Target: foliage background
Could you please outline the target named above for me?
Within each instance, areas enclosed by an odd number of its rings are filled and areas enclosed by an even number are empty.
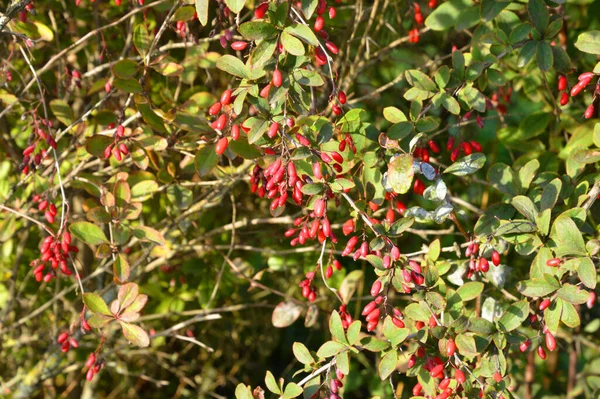
[[[302,210],[290,205],[283,215],[271,215],[269,202],[250,193],[247,176],[254,162],[228,153],[202,178],[193,162],[201,141],[214,141],[204,120],[209,106],[238,81],[215,67],[221,53],[235,54],[218,43],[226,27],[237,38],[234,15],[223,16],[224,3],[211,1],[208,26],[190,17],[195,5],[163,0],[141,4],[85,0],[79,5],[61,0],[35,3],[36,16],[29,14],[26,22],[12,21],[0,38],[0,202],[45,224],[31,200],[33,194],[46,194],[62,205],[53,163],[46,161],[36,174],[21,175],[22,151],[26,148],[47,104],[58,140],[57,154],[69,204],[69,222],[85,221],[85,213],[98,204],[98,186],[112,184],[116,172],[128,172],[129,185],[150,180],[156,183],[138,188],[137,197],[144,206],[134,223],[154,227],[167,237],[168,245],[161,247],[135,240],[124,242],[133,280],[150,299],[139,322],[147,330],[159,335],[147,349],[129,345],[115,326],[105,328],[102,354],[107,366],[92,382],[85,382],[84,362],[101,340],[97,332],[80,337],[80,348],[62,355],[55,339],[59,333],[78,323],[82,295],[73,278],[58,278],[42,284],[35,282],[29,264],[39,256],[39,242],[47,235],[38,224],[9,212],[0,213],[0,386],[8,397],[231,397],[238,383],[263,386],[265,370],[289,381],[301,366],[292,355],[292,343],[299,341],[315,352],[329,338],[328,317],[340,303],[320,282],[316,323],[308,328],[302,323],[309,304],[301,298],[298,284],[317,262],[321,246],[291,247],[284,233]],[[393,125],[393,106],[409,114],[409,102],[402,97],[410,87],[403,73],[415,68],[434,78],[442,65],[452,66],[452,47],[475,54],[495,42],[494,31],[509,34],[520,21],[529,22],[526,3],[453,0],[436,26],[433,20],[419,28],[420,42],[409,43],[408,31],[415,28],[413,4],[391,0],[336,3],[337,17],[327,21],[328,34],[341,50],[334,58],[337,83],[350,98],[345,110],[361,109],[367,151],[380,151],[376,136]],[[449,134],[480,141],[488,162],[474,178],[453,178],[446,181],[464,228],[471,232],[482,211],[499,202],[509,203],[515,193],[487,174],[492,165],[503,162],[517,170],[532,159],[540,160],[540,171],[565,176],[565,186],[588,182],[580,197],[598,180],[598,163],[573,160],[574,150],[596,146],[595,118],[585,121],[581,115],[596,95],[589,91],[558,111],[555,68],[540,71],[538,58],[523,66],[519,60],[520,43],[506,53],[477,84],[483,94],[506,107],[506,113],[488,109],[481,129],[473,118],[463,124],[439,106],[429,112],[439,122],[438,141],[443,146]],[[572,396],[591,397],[600,386],[598,307],[577,306],[583,325],[573,330],[561,330],[559,351],[550,353],[545,363],[531,352],[509,358],[515,397],[564,397],[568,389]],[[550,40],[570,55],[574,72],[592,71],[598,56],[581,52],[573,45],[581,33],[598,28],[599,1],[573,1],[563,4],[547,2],[562,25]],[[398,397],[410,397],[414,379],[398,373],[392,384],[379,380],[377,353],[361,353],[354,357],[344,391],[344,398],[392,397],[392,385]],[[120,119],[164,139],[145,143],[147,153],[135,161],[100,160],[88,140]],[[144,100],[118,87],[106,95],[104,85],[115,80],[111,64],[126,57],[140,63],[136,29],[142,24],[153,38],[160,33],[160,40],[152,42],[153,56],[166,55],[154,68],[134,71]],[[403,254],[417,252],[438,237],[442,248],[466,241],[449,219],[442,224],[419,222],[397,241]],[[111,264],[79,242],[78,265],[86,290],[106,295],[107,302],[115,297]],[[355,320],[370,299],[369,288],[376,277],[368,261],[344,259],[328,284],[339,289],[345,276],[358,269],[364,274],[348,307]],[[523,255],[510,248],[503,255],[503,263],[511,268],[503,288],[515,295],[517,281],[527,280],[534,255]],[[301,304],[302,318],[283,330],[271,325],[274,306],[291,298]],[[338,120],[327,107],[332,89],[323,66],[324,86],[313,90],[314,106],[333,121]],[[330,219],[338,231],[353,211],[346,202],[329,210]],[[589,207],[586,241],[598,238],[599,205]],[[198,129],[184,130],[172,117],[175,110],[197,116]],[[411,192],[398,198],[408,205],[432,209],[429,201]],[[556,212],[582,205],[570,193],[560,198]],[[257,4],[248,1],[240,15],[241,22],[250,20]],[[502,299],[501,291],[489,283],[482,295]],[[139,118],[145,100],[156,111],[152,117]],[[402,307],[409,297],[395,293],[393,300]],[[488,8],[501,7],[496,16],[485,19]],[[28,62],[39,74],[42,96]],[[188,22],[183,37],[176,21]],[[352,197],[359,202],[365,194],[356,190]],[[239,272],[262,285],[253,287]],[[20,34],[36,42],[29,48]],[[183,322],[176,337],[171,327]],[[200,343],[186,341],[180,337],[195,337]],[[425,18],[433,11],[422,4]],[[371,215],[383,219],[384,209]],[[451,164],[446,153],[442,165]],[[398,365],[404,370],[406,357]],[[148,162],[147,172],[139,171]]]

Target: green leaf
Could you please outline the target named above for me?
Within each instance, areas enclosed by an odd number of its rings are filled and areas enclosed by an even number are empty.
[[[394,159],[388,166],[388,173],[387,175],[388,183],[397,194],[406,194],[411,188],[414,175],[413,164],[413,157],[408,154],[402,154]]]
[[[297,82],[302,85],[314,87],[318,87],[323,85],[324,81],[320,74],[316,72],[305,69],[297,68],[292,73],[292,78]]]
[[[441,4],[435,9],[431,13],[425,20],[425,26],[426,26],[435,31],[442,31],[452,27],[459,22],[464,10],[473,5],[473,3],[469,0],[451,0]]]
[[[217,68],[234,76],[241,78],[247,78],[249,74],[247,68],[242,61],[235,57],[231,55],[223,55],[217,60],[216,64]]]
[[[302,11],[308,20],[309,19],[311,18],[318,5],[318,0],[301,0]]]
[[[351,298],[355,292],[359,284],[363,277],[363,270],[353,270],[345,277],[340,286],[339,293],[344,303],[348,303]]]
[[[258,141],[264,134],[268,129],[269,126],[267,120],[260,118],[255,118],[251,125],[246,124],[244,125],[250,127],[250,131],[248,133],[248,141],[250,145]]]
[[[273,392],[273,393],[281,395],[281,391],[273,375],[270,371],[266,371],[265,381],[266,387],[267,387],[269,391]]]
[[[190,207],[192,203],[193,199],[193,191],[190,189],[177,184],[169,186],[166,191],[167,197],[171,203],[180,209],[186,209]]]
[[[196,154],[194,162],[195,169],[200,176],[203,177],[209,174],[216,166],[218,164],[219,158],[215,151],[214,145],[207,145],[200,149]]]
[[[539,69],[543,71],[547,71],[551,69],[553,65],[554,60],[553,59],[553,55],[552,48],[549,43],[544,41],[540,41],[537,45],[536,54],[536,59]]]
[[[238,29],[241,35],[247,40],[260,40],[269,38],[273,36],[277,31],[274,25],[268,22],[262,21],[250,21],[244,23],[240,25]]]
[[[383,113],[384,118],[389,122],[394,124],[407,121],[407,119],[404,113],[399,109],[395,107],[391,106],[384,108]]]
[[[530,221],[535,222],[538,216],[538,210],[533,202],[530,198],[525,196],[520,195],[515,197],[511,201],[511,203],[517,210],[520,213],[524,216]]]
[[[389,128],[386,134],[390,139],[395,140],[401,140],[409,135],[413,132],[414,127],[412,123],[406,121],[402,122],[396,123]]]
[[[134,30],[133,39],[134,44],[137,50],[140,55],[144,60],[150,49],[151,43],[150,36],[145,23],[140,23],[135,26]]]
[[[517,67],[521,68],[525,67],[531,60],[537,51],[537,43],[534,41],[529,41],[522,47],[519,53],[517,61]]]
[[[587,253],[581,232],[575,223],[570,217],[561,214],[555,221],[552,228],[551,237],[557,242],[558,246],[553,250],[558,258],[566,255],[587,256]]]
[[[392,321],[391,317],[387,316],[384,322],[384,326],[383,331],[384,331],[384,335],[390,342],[393,347],[395,347],[402,343],[408,337],[409,333],[409,329],[405,328],[400,328],[395,325]]]
[[[476,80],[481,74],[483,71],[485,66],[483,62],[473,62],[467,68],[465,76],[468,81],[472,82]]]
[[[150,227],[146,226],[136,226],[133,230],[133,235],[141,241],[146,241],[151,242],[157,245],[161,246],[165,245],[165,240],[162,234],[156,230]]]
[[[529,0],[528,5],[528,10],[529,16],[532,21],[535,28],[540,34],[544,32],[548,24],[549,18],[549,12],[547,7],[543,0]]]
[[[238,384],[235,391],[235,395],[236,399],[254,399],[251,388],[241,383],[239,384]]]
[[[303,307],[292,301],[285,302],[280,302],[275,308],[272,314],[272,323],[274,327],[280,328],[284,328],[289,326],[295,322],[300,316],[302,312]]]
[[[517,190],[515,186],[516,177],[514,171],[507,165],[501,163],[497,163],[489,169],[487,178],[493,186],[497,188],[501,191],[505,193],[513,195],[518,195]]]
[[[208,21],[208,10],[209,0],[195,0],[195,5],[198,18],[202,26],[206,26],[206,25]]]
[[[294,398],[302,394],[303,390],[300,386],[295,383],[291,382],[291,383],[287,384],[284,391],[283,395],[283,399],[289,399]]]
[[[140,347],[146,347],[150,345],[150,340],[148,334],[140,327],[129,323],[123,322],[119,322],[122,328],[125,338],[131,343]]]
[[[527,301],[520,301],[510,306],[503,314],[498,321],[499,326],[506,332],[509,332],[521,326],[523,322],[528,317],[529,313],[529,305]]]
[[[350,373],[350,369],[349,352],[345,351],[340,353],[336,356],[336,368],[346,375]]]
[[[443,173],[450,173],[459,176],[463,176],[475,173],[485,165],[486,159],[485,155],[481,153],[475,153],[466,156],[458,160],[447,168]]]
[[[580,324],[580,319],[579,314],[577,310],[574,305],[566,301],[562,301],[563,303],[561,318],[561,321],[566,325],[571,328],[577,328]]]
[[[52,112],[60,122],[67,126],[71,125],[75,121],[75,117],[73,112],[71,108],[68,103],[63,100],[59,99],[53,99],[49,104],[50,108]]]
[[[540,211],[549,210],[553,209],[559,197],[562,187],[562,180],[559,178],[555,178],[543,188],[540,204]]]
[[[118,60],[112,67],[111,70],[114,76],[118,78],[126,79],[134,77],[138,71],[138,65],[136,62],[129,59]]]
[[[126,79],[116,78],[113,82],[114,86],[119,89],[125,92],[130,93],[140,93],[143,91],[142,87],[137,79],[131,78]]]
[[[86,306],[92,313],[99,314],[107,316],[113,316],[112,312],[109,309],[107,305],[100,295],[93,293],[84,293],[83,296],[83,301]]]
[[[142,202],[152,197],[154,193],[158,190],[158,183],[153,180],[144,180],[134,184],[131,188],[131,196],[132,200],[138,202]]]
[[[580,287],[571,284],[565,283],[557,292],[558,297],[562,299],[567,302],[574,304],[581,304],[586,303],[589,297],[589,292],[580,288]]]
[[[457,291],[461,298],[464,302],[469,301],[478,297],[482,292],[484,288],[484,284],[481,282],[477,282],[471,281],[473,282],[468,282],[459,287]]]
[[[341,318],[338,312],[334,310],[331,315],[329,322],[329,329],[332,336],[335,341],[340,342],[345,344],[348,343],[345,334]]]
[[[572,69],[572,65],[571,60],[569,56],[565,50],[560,46],[552,46],[553,58],[553,63],[554,67],[558,72],[563,73],[569,73]]]
[[[120,253],[116,259],[113,265],[113,270],[115,283],[119,284],[123,284],[125,282],[129,279],[130,271],[129,263],[126,260]]]
[[[100,227],[95,224],[88,222],[76,222],[69,225],[69,230],[74,237],[85,243],[89,245],[98,245],[104,243],[109,243],[109,241]]]
[[[438,90],[437,86],[431,78],[424,73],[418,70],[407,70],[405,73],[406,79],[409,84],[414,87],[421,90],[431,92],[435,92]]]
[[[577,269],[579,280],[588,288],[593,289],[596,287],[597,279],[597,273],[595,265],[589,257],[581,258]]]
[[[292,349],[295,356],[297,360],[303,364],[308,365],[313,364],[315,361],[309,350],[307,349],[305,345],[300,342],[294,342]]]
[[[351,323],[346,332],[348,341],[350,345],[355,345],[360,340],[360,336],[361,322],[358,320],[356,320]]]
[[[242,137],[235,141],[231,141],[227,148],[237,155],[244,159],[255,159],[261,157],[261,152],[253,145],[249,144],[247,138]]]
[[[560,284],[552,278],[534,278],[532,279],[518,282],[516,287],[519,292],[524,295],[530,297],[544,297],[554,292],[560,288]]]
[[[286,51],[293,55],[297,56],[301,56],[305,54],[305,49],[303,43],[298,39],[285,31],[281,33],[280,39],[281,43]]]
[[[225,0],[225,2],[227,6],[233,13],[238,14],[243,8],[245,4],[245,0]]]
[[[399,219],[392,224],[388,232],[390,236],[397,236],[399,235],[406,230],[411,227],[414,222],[414,218],[410,217],[405,217]]]
[[[562,313],[563,306],[562,302],[564,302],[558,297],[549,307],[544,310],[544,318],[545,324],[552,333],[556,334],[558,329]]]
[[[316,36],[313,32],[311,28],[305,25],[297,23],[293,23],[285,28],[284,32],[288,33],[302,40],[308,44],[314,46],[318,46],[319,42]]]
[[[380,379],[383,380],[387,379],[396,368],[398,360],[398,355],[396,350],[392,350],[385,354],[382,358],[380,362],[378,367],[379,375]]]
[[[326,358],[331,357],[336,355],[346,347],[342,344],[334,341],[327,341],[321,346],[317,352],[317,355],[321,358]]]
[[[575,43],[575,47],[581,51],[587,53],[598,55],[600,54],[600,31],[595,30],[581,33],[578,37]]]
[[[536,159],[533,159],[523,166],[519,170],[518,174],[520,183],[520,187],[526,191],[529,187],[531,182],[535,176],[540,166],[540,162]]]

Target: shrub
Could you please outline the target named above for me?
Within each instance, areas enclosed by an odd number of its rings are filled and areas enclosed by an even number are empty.
[[[2,128],[0,179],[2,266],[0,281],[0,330],[2,334],[0,384],[3,394],[17,398],[48,394],[103,396],[263,398],[269,392],[280,398],[401,397],[598,397],[600,390],[597,331],[600,327],[595,292],[599,260],[600,130],[595,98],[600,91],[600,31],[595,31],[597,2],[458,0],[419,2],[225,1],[72,2],[18,0],[8,5],[0,19],[4,58],[0,63],[0,121]]]

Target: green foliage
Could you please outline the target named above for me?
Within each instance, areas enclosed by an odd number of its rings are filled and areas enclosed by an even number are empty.
[[[13,397],[33,397],[40,388],[98,396],[191,397],[282,398],[393,397],[447,397],[444,390],[462,397],[596,397],[600,391],[597,335],[600,325],[595,298],[599,266],[600,124],[596,121],[600,44],[595,12],[599,2],[434,0],[425,3],[377,2],[367,5],[303,0],[299,2],[179,1],[135,3],[37,3],[35,16],[16,2],[3,11],[0,27],[7,44],[0,62],[0,331],[3,335],[0,387]],[[97,360],[81,369],[91,352]],[[91,383],[72,371],[82,369]]]

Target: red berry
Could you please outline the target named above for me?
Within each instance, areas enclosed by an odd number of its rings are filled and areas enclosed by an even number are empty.
[[[269,5],[269,3],[268,2],[264,2],[257,6],[255,10],[254,15],[256,19],[262,19],[265,15],[268,9]]]
[[[527,340],[519,345],[519,350],[522,352],[526,352],[529,347],[531,343],[531,342],[528,338]]]
[[[219,139],[215,147],[215,150],[216,154],[220,155],[224,153],[227,148],[228,144],[228,139],[227,137],[223,137]]]
[[[273,122],[270,126],[268,132],[267,131],[267,136],[272,139],[276,137],[279,130],[279,123],[275,122]]]
[[[553,351],[556,349],[557,343],[556,345],[556,340],[552,333],[548,331],[545,335],[546,341],[546,348],[547,346],[548,350]]]
[[[549,307],[551,303],[550,299],[545,299],[540,303],[539,308],[539,310],[542,311]]]
[[[558,83],[558,90],[561,91],[565,90],[567,87],[567,78],[563,75],[562,74],[559,78]]]
[[[382,285],[381,281],[377,280],[373,283],[373,284],[370,291],[371,296],[376,297],[379,293],[381,291]]]
[[[496,383],[500,383],[502,380],[502,375],[497,371],[496,371],[493,376],[493,377],[496,382]]]
[[[563,106],[564,106],[568,103],[569,99],[569,96],[567,92],[566,91],[561,93],[560,101],[560,105]]]
[[[586,306],[590,309],[593,307],[596,301],[596,296],[595,292],[590,292],[589,295],[588,299],[586,303]]]
[[[547,266],[554,267],[559,267],[562,262],[563,261],[559,258],[552,258],[554,259],[549,259],[546,263]]]
[[[338,100],[342,105],[345,104],[347,100],[345,92],[340,90],[338,93]]]
[[[220,103],[223,105],[229,105],[231,101],[231,99],[232,91],[228,89],[222,93],[220,100]]]
[[[593,104],[590,104],[586,109],[584,114],[584,118],[587,119],[589,119],[593,116],[595,109]]]
[[[325,22],[323,17],[319,15],[316,19],[314,24],[313,29],[318,32],[322,30],[324,28],[324,24]]]
[[[498,266],[500,263],[500,254],[495,250],[494,250],[491,257],[492,261],[492,263],[496,266]]]
[[[63,343],[68,339],[69,335],[67,332],[60,333],[57,339],[58,343],[62,344]]]
[[[415,181],[413,187],[413,191],[418,195],[423,195],[423,193],[425,190],[425,184],[419,179],[415,179]]]
[[[332,42],[330,41],[326,41],[325,45],[328,50],[332,53],[334,54],[338,54],[339,50],[336,45]]]
[[[452,338],[451,338],[447,341],[446,348],[446,353],[448,357],[452,357],[454,354],[456,349],[456,345]]]
[[[537,351],[538,355],[541,359],[545,360],[547,355],[543,347],[541,346],[539,346]]]
[[[215,102],[209,109],[208,111],[209,115],[213,116],[218,114],[220,112],[222,105],[220,102]]]
[[[337,13],[336,14],[336,9],[333,7],[329,7],[329,12],[328,10],[329,17],[330,19],[334,19],[335,18]]]
[[[464,372],[458,369],[455,370],[455,374],[454,376],[458,384],[463,384],[466,380]]]
[[[230,44],[230,46],[233,50],[238,51],[242,51],[246,49],[248,45],[248,43],[244,41],[235,41]]]
[[[282,79],[283,79],[281,71],[279,69],[275,69],[275,70],[273,73],[272,79],[272,83],[275,87],[279,87],[281,86],[283,82]]]

